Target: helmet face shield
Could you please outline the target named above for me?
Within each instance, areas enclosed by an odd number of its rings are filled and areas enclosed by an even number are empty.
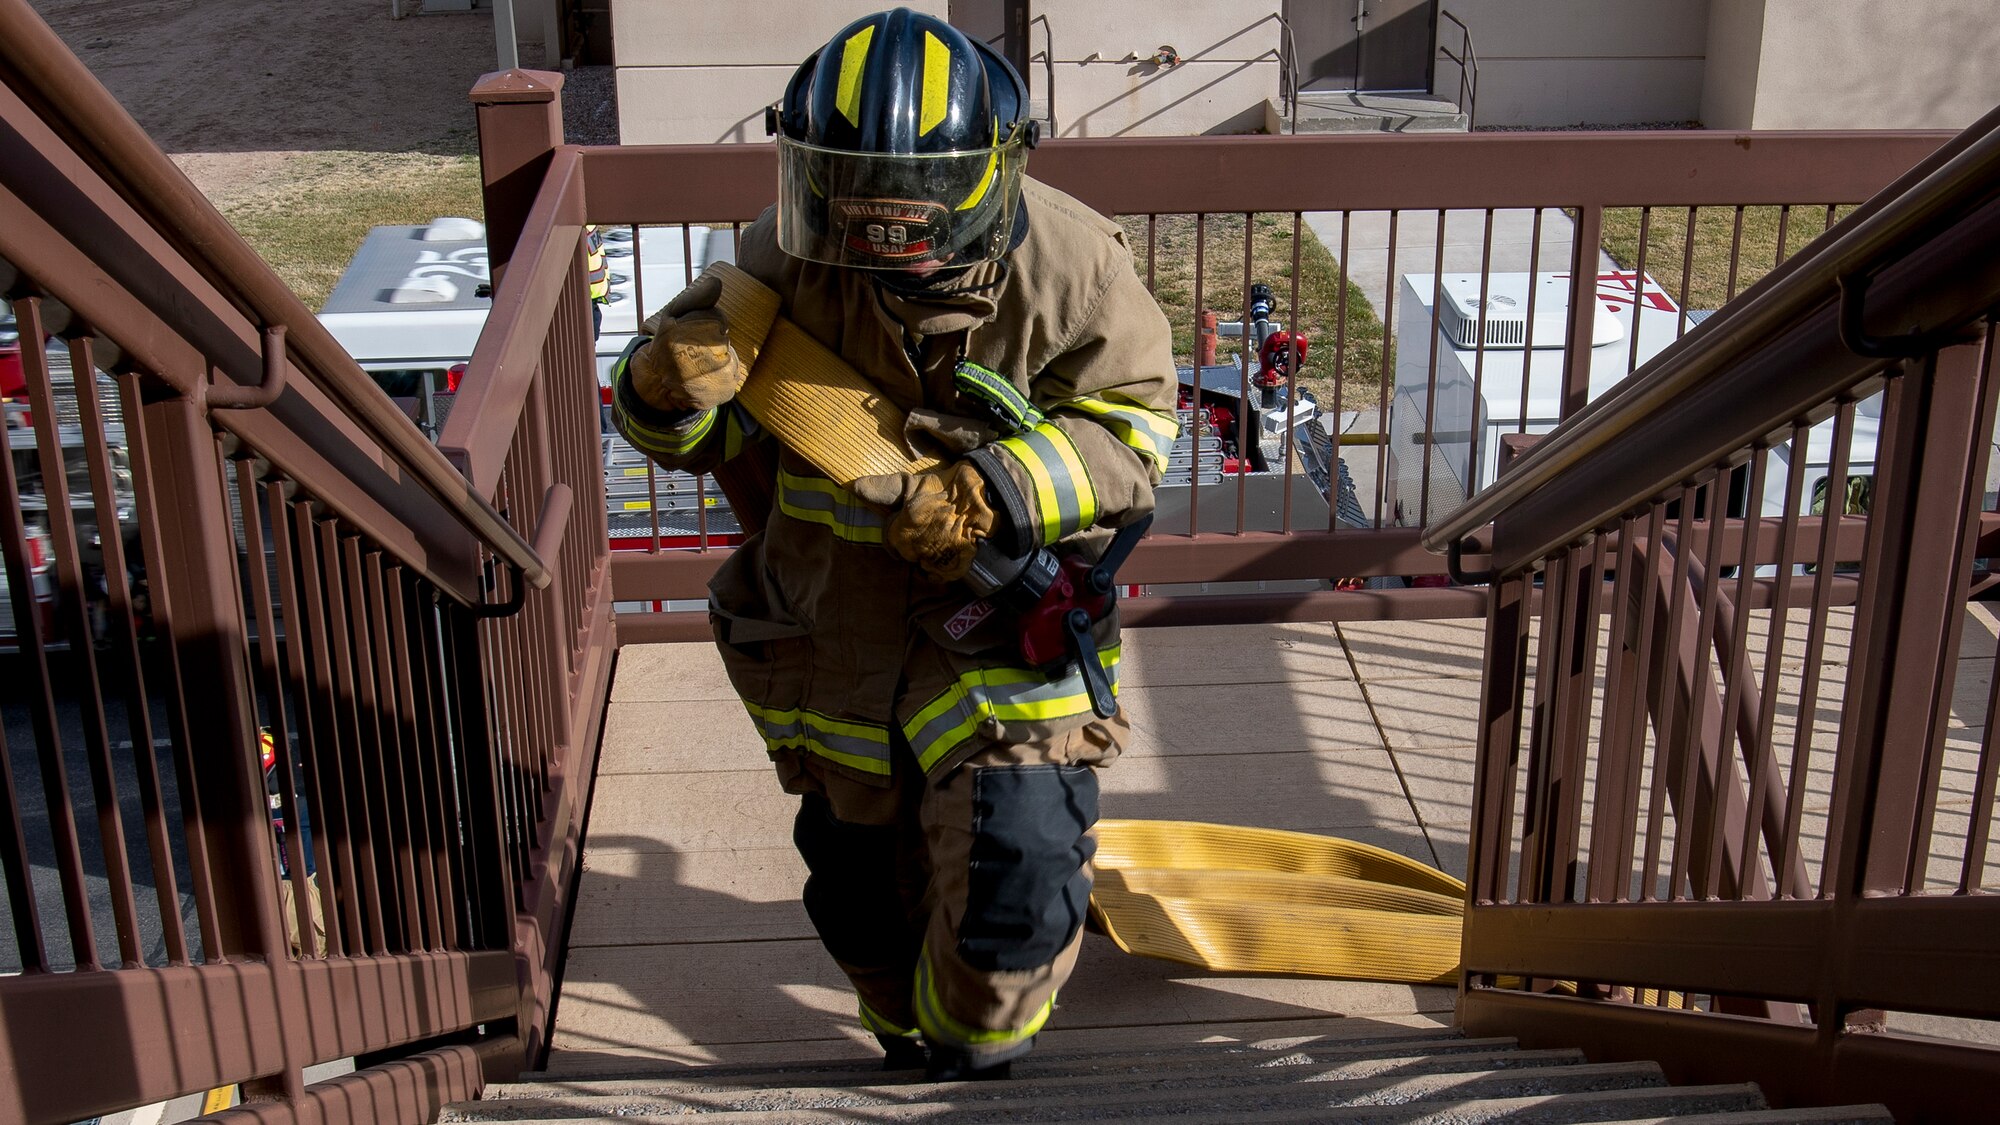
[[[782,136],[777,138],[779,173],[777,219],[779,248],[793,256],[844,267],[880,269],[915,269],[933,265],[970,265],[1002,258],[1009,247],[1028,147],[1018,138],[996,147],[930,154],[884,154],[823,148]]]

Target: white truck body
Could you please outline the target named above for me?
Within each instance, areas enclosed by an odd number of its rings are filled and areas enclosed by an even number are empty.
[[[371,230],[322,308],[319,319],[366,370],[435,373],[434,390],[443,390],[443,372],[470,357],[493,301],[476,293],[491,278],[483,225],[470,220],[446,218],[421,226],[383,226]],[[665,303],[712,260],[734,261],[731,232],[677,227],[642,227],[636,244],[630,227],[604,228],[610,290],[596,347],[600,382],[646,315]]]

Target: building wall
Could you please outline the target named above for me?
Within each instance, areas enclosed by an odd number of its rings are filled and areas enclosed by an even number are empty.
[[[1749,121],[1737,125],[1761,129],[1885,128],[1963,128],[2000,103],[2000,11],[1991,0],[1762,0],[1763,26],[1754,111]],[[1715,0],[1719,7],[1737,0]]]
[[[853,19],[886,7],[882,0],[739,0],[723,5],[693,0],[611,0],[621,144],[646,144],[764,141],[763,108],[777,101],[797,64]],[[904,0],[904,5],[944,18],[947,13],[947,0]]]
[[[1959,128],[2000,102],[2000,25],[1991,0],[1445,0],[1444,6],[1471,26],[1480,61],[1477,124],[1531,126],[1701,121],[1712,128]],[[1030,87],[1039,115],[1054,114],[1060,136],[1180,135],[1258,130],[1280,90],[1278,0],[1042,0],[1032,5]],[[622,139],[626,144],[762,141],[762,109],[779,98],[795,65],[849,20],[882,7],[882,0],[741,0],[725,8],[692,0],[611,0]],[[915,0],[914,5],[990,41],[1001,34],[1001,0]],[[1455,66],[1439,62],[1434,87],[1449,97],[1459,85]],[[1150,61],[1163,44],[1175,48],[1183,62],[1166,68]],[[1455,31],[1446,23],[1440,35],[1456,49]]]
[[[1051,70],[1057,128],[1061,136],[1175,135],[1255,131],[1265,122],[1264,106],[1279,90],[1277,4],[1271,0],[1045,0],[1033,6],[1031,96],[1040,115],[1047,117]],[[880,0],[737,0],[724,20],[715,6],[682,0],[611,0],[622,143],[630,144],[742,142],[763,140],[763,108],[779,98],[795,65],[847,21],[885,6]],[[1001,5],[995,0],[930,0],[911,4],[985,39],[1000,35]],[[1183,62],[1166,68],[1149,61],[1160,46],[1173,46]],[[1042,58],[1053,44],[1053,65]]]
[[[1710,0],[1445,0],[1442,6],[1468,24],[1479,61],[1477,125],[1557,126],[1579,124],[1625,124],[1694,120],[1701,112]],[[1440,60],[1434,81],[1437,93],[1454,97],[1459,85],[1457,67]],[[1440,43],[1458,51],[1457,30],[1447,21],[1440,21]],[[1718,7],[1738,4],[1742,0],[1713,0]]]
[[[1054,111],[1058,134],[1067,137],[1178,135],[1258,131],[1263,127],[1265,102],[1278,96],[1280,82],[1278,5],[1271,0],[1039,0],[1032,12],[1048,21],[1031,28],[1031,50],[1039,56],[1053,43]],[[1047,105],[1050,68],[1039,60],[1031,64],[1030,86],[1038,108]],[[1171,46],[1182,61],[1170,68],[1152,62],[1154,54],[1163,46]]]
[[[1707,65],[1699,117],[1706,127],[1720,129],[1750,129],[1757,103],[1757,90],[1764,45],[1766,0],[1718,0],[1711,5],[1707,43]]]

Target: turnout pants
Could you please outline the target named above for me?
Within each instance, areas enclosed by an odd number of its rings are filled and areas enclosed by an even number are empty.
[[[793,838],[810,871],[803,902],[826,948],[856,987],[863,1025],[882,1038],[913,1037],[967,1054],[975,1066],[992,1065],[1026,1052],[1052,1011],[1055,995],[1075,965],[1089,894],[1099,794],[1095,772],[1116,757],[1126,726],[1122,716],[1033,743],[985,743],[926,776],[906,746],[895,746],[890,786],[869,785],[824,767],[808,753],[785,754],[777,763],[785,790],[802,795]]]

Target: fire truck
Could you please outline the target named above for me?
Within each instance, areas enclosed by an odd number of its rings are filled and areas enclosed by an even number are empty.
[[[370,231],[323,307],[319,319],[368,373],[434,438],[442,429],[491,304],[489,262],[483,225],[465,218],[440,218],[422,226],[381,226]],[[603,230],[610,286],[595,347],[601,398],[607,405],[601,439],[612,549],[694,546],[705,531],[710,543],[733,543],[742,532],[714,480],[655,469],[608,425],[609,370],[648,312],[662,305],[711,261],[734,261],[733,234],[729,231],[673,227],[611,227]]]

